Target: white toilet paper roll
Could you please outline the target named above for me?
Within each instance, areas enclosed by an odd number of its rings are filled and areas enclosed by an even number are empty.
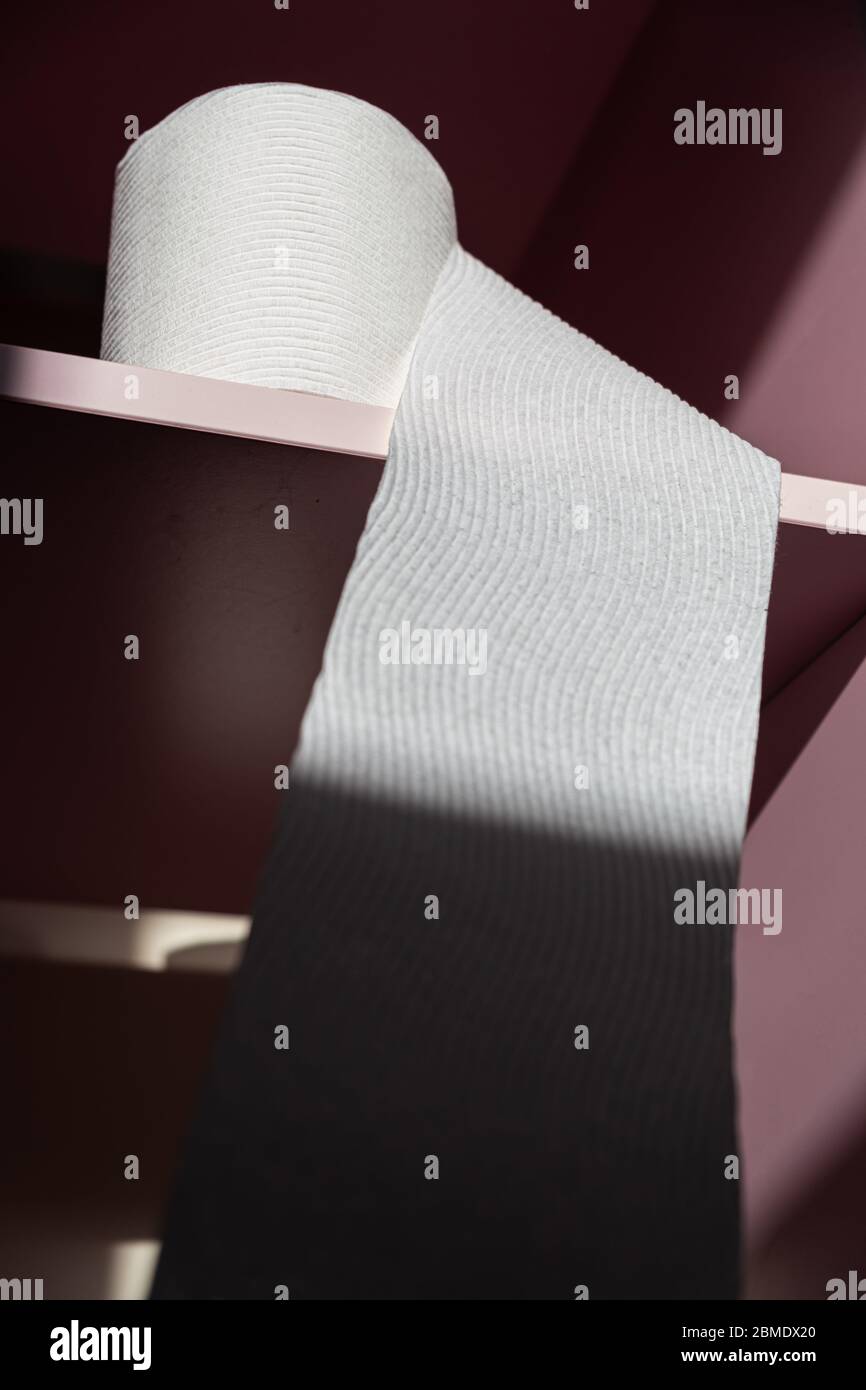
[[[104,350],[131,360],[398,405],[386,468],[337,611],[301,738],[231,1011],[186,1159],[155,1287],[160,1298],[272,1298],[277,1278],[300,1299],[518,1299],[735,1297],[738,1266],[737,1186],[723,1166],[737,1152],[730,1028],[731,925],[675,916],[681,894],[734,888],[755,747],[762,653],[778,510],[779,466],[522,295],[456,245],[448,185],[424,148],[385,115],[335,94],[264,87],[225,92],[192,104],[142,140],[120,167]],[[286,1052],[275,1052],[274,1025],[285,1025]],[[273,257],[288,249],[282,281]]]
[[[260,84],[222,89],[190,102],[137,140],[117,169],[101,356],[110,360],[396,407],[425,307],[457,234],[448,179],[428,151],[389,115],[352,97],[291,84]]]

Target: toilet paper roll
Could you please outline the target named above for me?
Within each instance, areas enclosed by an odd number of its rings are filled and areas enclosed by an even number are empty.
[[[448,186],[427,152],[389,118],[343,96],[258,87],[202,99],[156,129],[120,166],[106,324],[105,350],[154,364],[399,403],[388,460],[331,631],[256,909],[252,934],[176,1190],[154,1292],[164,1298],[390,1299],[733,1298],[738,1277],[737,1145],[730,1024],[732,923],[678,916],[678,903],[735,887],[755,746],[764,633],[778,513],[779,466],[513,289],[456,244]],[[274,244],[297,248],[282,300],[274,289]]]
[[[387,114],[348,96],[290,84],[258,84],[218,90],[189,103],[140,136],[117,168],[101,356],[116,361],[396,407],[427,301],[456,236],[452,197],[446,177],[428,151]]]

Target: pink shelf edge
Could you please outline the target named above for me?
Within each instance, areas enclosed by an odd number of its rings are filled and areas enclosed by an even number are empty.
[[[376,459],[385,459],[395,412],[390,408],[313,394],[281,390],[0,343],[0,396],[21,402],[136,421],[254,439]]]
[[[0,396],[16,401],[143,422],[247,438],[382,460],[386,459],[395,410],[321,395],[275,389],[0,343]],[[782,472],[779,521],[828,530],[831,517],[845,512],[850,524],[837,529],[866,534],[866,486]]]

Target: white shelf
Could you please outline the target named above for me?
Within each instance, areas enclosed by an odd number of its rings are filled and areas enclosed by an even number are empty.
[[[71,904],[39,903],[0,900],[0,956],[154,971],[173,970],[229,974],[238,965],[251,923],[247,917],[215,913],[144,909],[138,921],[126,921],[121,904],[117,908]]]

